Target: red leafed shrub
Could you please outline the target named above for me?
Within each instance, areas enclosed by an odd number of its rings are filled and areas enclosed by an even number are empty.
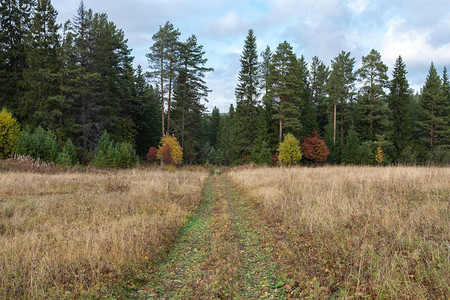
[[[305,138],[301,146],[303,156],[313,163],[318,164],[325,162],[329,153],[329,150],[325,143],[325,141],[321,139],[316,129],[312,133],[309,137]]]
[[[147,162],[155,164],[157,160],[157,148],[155,147],[150,147],[150,148],[147,154]]]
[[[275,152],[272,157],[272,160],[273,166],[277,166],[278,164],[278,162],[279,152]]]
[[[171,146],[170,148],[169,144],[164,144],[161,149],[161,159],[163,163],[163,164],[168,165],[172,163]]]

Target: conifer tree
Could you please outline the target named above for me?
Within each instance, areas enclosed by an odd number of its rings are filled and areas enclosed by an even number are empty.
[[[409,113],[411,96],[409,88],[409,84],[406,78],[407,71],[406,70],[406,66],[400,55],[396,61],[392,75],[393,77],[389,84],[390,93],[389,94],[389,106],[392,111],[393,121],[393,128],[392,141],[398,158],[400,158],[403,152],[410,142],[411,134],[411,122]]]
[[[180,34],[179,30],[174,28],[173,24],[166,22],[164,26],[160,26],[158,32],[154,34],[152,38],[154,42],[150,48],[151,52],[146,55],[148,59],[150,68],[154,71],[150,74],[158,81],[161,100],[161,113],[162,135],[164,135],[170,128],[170,121],[171,101],[173,85],[176,75],[177,65],[178,41]],[[164,113],[165,99],[167,99],[168,108],[167,111],[167,130],[166,128],[165,117]]]
[[[310,68],[310,76],[311,94],[311,98],[312,102],[316,109],[317,120],[317,124],[320,131],[323,135],[325,126],[328,124],[328,118],[325,88],[327,83],[329,74],[330,72],[328,67],[316,56],[314,56]]]
[[[256,42],[256,38],[252,29],[250,29],[247,35],[240,61],[241,65],[237,86],[235,90],[236,102],[235,129],[235,137],[233,149],[239,159],[249,155],[254,144],[257,133],[257,111],[259,79],[258,68],[259,68]]]
[[[175,85],[174,93],[173,116],[173,130],[179,139],[184,152],[185,159],[192,161],[196,158],[204,142],[204,138],[201,132],[201,119],[206,109],[203,102],[207,102],[207,96],[210,91],[206,85],[204,78],[206,73],[214,70],[205,66],[208,61],[204,56],[203,46],[198,44],[196,36],[192,35],[185,42],[180,44],[179,54],[178,73]]]
[[[271,82],[271,93],[270,93],[276,112],[273,116],[279,123],[279,140],[281,141],[284,133],[291,133],[298,136],[301,130],[301,124],[300,120],[301,114],[301,100],[300,96],[301,92],[301,80],[298,76],[299,68],[297,59],[290,44],[285,41],[277,46],[277,50],[273,57],[273,61],[270,74]]]
[[[34,0],[3,0],[0,6],[0,102],[5,107],[9,109],[13,114],[18,116],[19,108],[20,87],[19,85],[22,80],[23,71],[26,66],[25,45],[25,39],[31,24],[31,16],[34,5]]]
[[[442,81],[442,88],[441,92],[443,100],[443,104],[444,108],[441,112],[442,116],[443,117],[445,122],[443,132],[444,139],[443,142],[444,143],[450,148],[450,117],[449,119],[450,113],[450,84],[448,75],[446,67],[445,66],[443,70]]]
[[[20,98],[21,115],[25,123],[27,123],[35,127],[41,125],[55,132],[59,129],[59,119],[62,114],[61,108],[59,104],[61,101],[58,96],[60,93],[60,66],[61,62],[58,54],[59,42],[60,38],[58,32],[59,26],[56,22],[57,13],[49,0],[38,0],[33,16],[30,30],[26,38],[25,53],[27,67],[23,71],[23,80],[21,83],[24,93]]]
[[[300,138],[303,139],[312,134],[314,130],[317,130],[317,118],[316,111],[314,108],[312,100],[310,83],[309,80],[310,76],[308,66],[305,59],[303,55],[298,59],[298,65],[299,69],[298,72],[300,87],[299,89],[302,106],[301,111],[301,117],[302,129],[300,133]]]
[[[369,140],[374,140],[375,135],[380,134],[386,131],[388,124],[388,109],[386,103],[384,88],[386,87],[388,79],[387,73],[388,67],[382,62],[380,53],[373,49],[368,55],[362,57],[362,65],[356,72],[362,85],[359,92],[358,102],[362,111],[362,117],[363,127],[367,128],[368,123],[368,130],[364,132],[367,136]]]
[[[343,145],[344,131],[344,107],[353,95],[353,90],[355,78],[353,70],[355,59],[350,57],[350,52],[346,52],[342,51],[332,62],[332,68],[326,89],[329,95],[329,99],[330,103],[333,108],[332,116],[333,124],[333,143],[336,143],[337,113],[337,106],[339,103],[340,109],[340,135],[341,145]]]
[[[219,149],[221,150],[223,157],[223,163],[227,165],[231,164],[236,158],[234,157],[231,145],[235,144],[234,143],[234,119],[235,113],[233,104],[230,104],[229,111],[227,115],[223,119],[221,122],[222,124],[219,136],[220,136],[219,141]]]
[[[433,150],[437,146],[442,144],[445,138],[443,134],[445,130],[445,107],[444,100],[442,96],[442,82],[432,62],[428,74],[425,84],[422,89],[422,93],[419,112],[420,114],[420,118],[419,125],[421,129],[421,133],[422,137],[428,146],[428,150]]]

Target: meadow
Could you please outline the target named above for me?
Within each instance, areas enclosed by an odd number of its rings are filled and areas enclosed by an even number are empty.
[[[0,299],[127,298],[139,299],[198,298],[218,298],[345,299],[349,298],[408,299],[450,299],[450,167],[377,167],[341,166],[273,168],[250,166],[221,169],[208,173],[202,169],[165,170],[157,167],[124,170],[86,169],[65,171],[51,166],[21,167],[2,162],[0,169]]]
[[[268,220],[277,228],[288,249],[285,253],[284,264],[291,281],[291,287],[302,297],[352,297],[422,299],[448,299],[450,295],[450,168],[428,167],[349,167],[336,166],[313,168],[262,168],[233,170],[227,174],[239,188],[256,202],[256,206],[268,216]]]
[[[201,189],[207,176],[207,172],[192,172],[182,171],[172,172],[150,169],[133,169],[120,171],[43,173],[6,171],[0,172],[0,298],[78,298],[105,294],[108,283],[117,283],[139,272],[171,243],[179,230],[201,201]]]

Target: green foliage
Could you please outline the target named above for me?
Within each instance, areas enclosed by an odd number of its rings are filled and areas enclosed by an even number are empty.
[[[65,144],[62,150],[58,155],[56,162],[59,166],[64,167],[70,167],[75,165],[78,163],[77,152],[75,147],[71,139],[68,139]]]
[[[136,165],[139,160],[135,150],[131,144],[127,142],[121,142],[115,143],[111,138],[107,131],[105,131],[100,138],[97,147],[97,153],[92,160],[92,164],[97,167],[109,167],[126,168],[130,168]]]
[[[20,125],[10,112],[3,108],[0,112],[0,159],[6,158],[10,157],[13,153],[20,133]]]
[[[400,55],[395,64],[393,74],[393,78],[390,82],[389,86],[390,90],[389,98],[389,108],[391,109],[393,118],[393,127],[392,140],[395,150],[397,159],[405,161],[402,157],[405,150],[410,145],[411,131],[410,104],[411,100],[411,95],[409,89],[409,84],[406,78],[406,67]]]
[[[251,153],[250,158],[254,163],[261,164],[272,165],[272,151],[266,141],[263,141],[261,145],[258,147],[254,147]]]
[[[55,162],[59,154],[59,148],[56,136],[53,132],[47,131],[39,125],[32,133],[29,127],[26,127],[24,131],[20,135],[16,147],[16,154],[21,155],[27,155],[32,157],[38,159],[48,162]]]
[[[345,145],[343,151],[342,158],[342,162],[345,164],[357,164],[361,162],[360,159],[359,154],[360,141],[358,135],[358,134],[353,128],[348,132]]]
[[[277,149],[279,152],[278,161],[280,165],[289,165],[296,164],[301,160],[302,156],[300,149],[300,144],[298,140],[290,133],[289,133],[284,136],[284,140],[280,144],[279,148]]]

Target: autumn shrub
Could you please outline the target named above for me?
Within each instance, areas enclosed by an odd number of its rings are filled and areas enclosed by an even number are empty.
[[[157,160],[157,148],[155,147],[150,147],[149,151],[147,153],[147,162],[150,163],[155,164]]]
[[[297,164],[300,160],[302,158],[302,154],[300,150],[300,144],[298,140],[290,133],[289,133],[284,136],[284,140],[280,144],[278,150],[279,154],[278,159],[278,163],[281,165],[290,165]]]
[[[182,163],[183,157],[183,152],[181,147],[178,141],[175,136],[166,134],[161,139],[160,144],[158,148],[157,154],[157,158],[161,160],[165,164],[164,160],[169,161],[170,164],[179,165]]]
[[[7,158],[13,154],[15,147],[17,141],[20,133],[20,126],[16,119],[12,115],[12,114],[5,109],[0,110],[0,159]]]
[[[326,161],[327,157],[329,154],[329,150],[325,143],[325,141],[321,139],[316,129],[309,137],[305,138],[301,146],[303,156],[314,164],[320,164]]]

